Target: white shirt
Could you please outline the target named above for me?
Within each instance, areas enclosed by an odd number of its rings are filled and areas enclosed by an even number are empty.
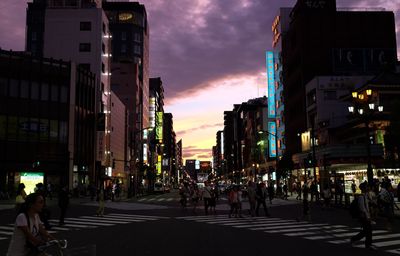
[[[17,227],[21,227],[28,226],[28,222],[25,213],[22,213],[17,216],[14,227],[14,232],[12,237],[10,243],[8,251],[7,256],[23,256],[27,255],[29,250],[26,247],[26,239],[25,235],[22,230]],[[39,227],[42,223],[40,220],[38,213],[37,215],[36,213],[34,218],[30,218],[30,225],[29,230],[32,234],[35,237],[39,235]]]

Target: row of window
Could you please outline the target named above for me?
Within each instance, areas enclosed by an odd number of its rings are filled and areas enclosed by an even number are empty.
[[[63,103],[67,103],[68,97],[69,92],[68,87],[64,86],[54,85],[50,85],[46,83],[40,83],[33,81],[23,80],[9,79],[0,78],[0,96],[19,98],[26,99],[48,101],[59,102]]]
[[[0,115],[0,139],[4,139],[10,141],[20,141],[43,142],[55,142],[66,143],[68,134],[67,121],[54,120],[39,118]]]

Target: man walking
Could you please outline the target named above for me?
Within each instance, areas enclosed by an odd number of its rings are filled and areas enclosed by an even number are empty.
[[[352,237],[350,241],[352,246],[354,246],[356,241],[358,241],[365,237],[365,247],[376,251],[376,247],[372,245],[372,231],[371,218],[368,203],[368,186],[366,182],[359,184],[359,187],[362,193],[357,199],[357,203],[358,205],[360,214],[359,215],[359,220],[361,224],[362,230],[356,235]]]
[[[259,183],[261,184],[258,184],[256,192],[257,198],[256,216],[259,216],[259,210],[261,204],[264,208],[265,216],[270,216],[266,205],[267,191],[267,190],[264,183]]]
[[[60,209],[60,213],[59,224],[61,226],[65,224],[64,221],[64,220],[69,203],[69,195],[68,186],[64,185],[60,190],[58,196],[58,205]]]
[[[249,210],[250,215],[253,217],[255,216],[256,200],[257,195],[256,197],[255,183],[251,181],[248,182],[247,194],[249,202],[250,209]]]
[[[208,215],[208,209],[210,205],[211,197],[211,188],[208,181],[204,181],[205,185],[202,195],[203,201],[204,199],[204,204],[205,214]]]

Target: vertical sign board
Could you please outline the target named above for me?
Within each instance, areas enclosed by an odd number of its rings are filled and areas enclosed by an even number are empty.
[[[221,155],[223,160],[224,158],[224,132],[219,133],[222,135],[220,135],[221,137],[220,139],[221,143],[221,150],[220,148]]]
[[[162,158],[161,155],[158,155],[157,158],[156,171],[157,169],[157,175],[161,175],[162,169],[162,165],[161,167],[162,162]]]
[[[273,52],[269,51],[267,51],[266,56],[267,73],[268,89],[268,118],[275,118],[276,114],[275,99],[275,82],[274,61],[274,56]]]
[[[276,147],[276,127],[275,122],[268,122],[268,127],[269,135],[268,133],[269,139],[269,157],[275,157],[277,156]]]
[[[156,112],[156,139],[160,141],[162,144],[163,134],[163,112]]]

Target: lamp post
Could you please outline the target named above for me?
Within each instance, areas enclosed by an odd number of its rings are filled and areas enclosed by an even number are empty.
[[[373,183],[373,172],[371,160],[371,156],[370,127],[369,129],[370,121],[370,117],[377,112],[383,112],[383,106],[377,106],[373,101],[374,97],[372,89],[366,89],[365,91],[357,92],[352,92],[352,97],[354,106],[349,106],[348,109],[349,112],[355,115],[359,115],[363,119],[365,127],[366,134],[367,152],[367,175],[368,183],[371,184]]]

